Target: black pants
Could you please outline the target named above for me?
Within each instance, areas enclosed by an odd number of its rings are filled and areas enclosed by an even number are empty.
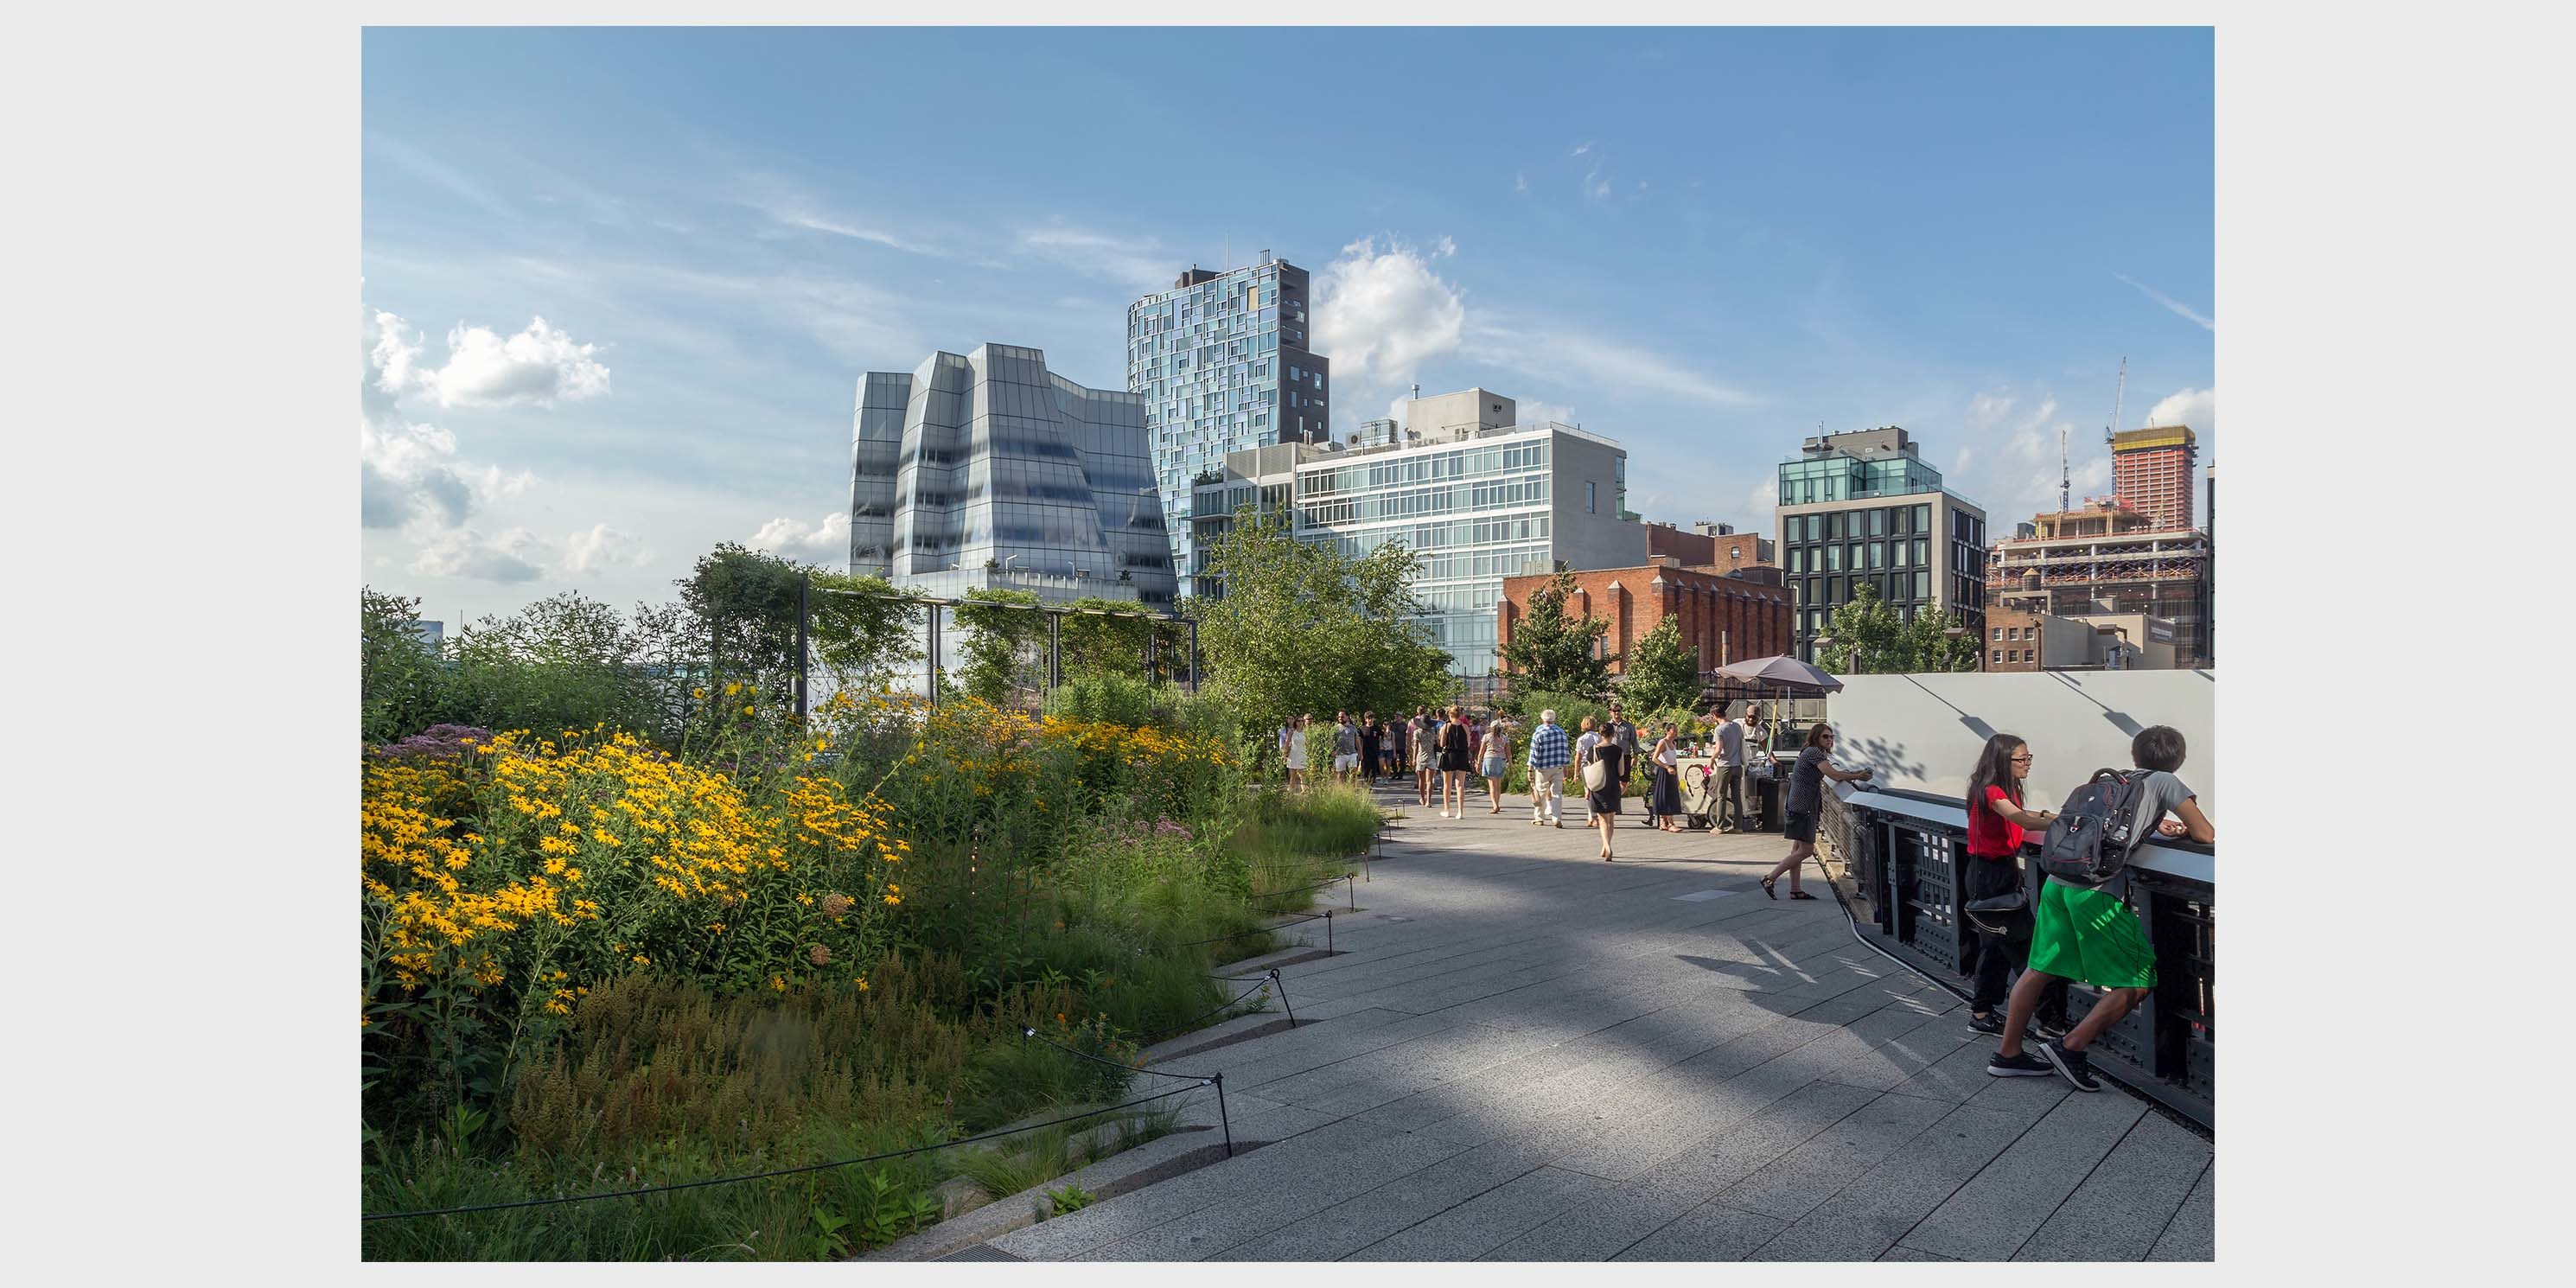
[[[2026,966],[2034,921],[2029,907],[2007,913],[1966,913],[1971,928],[1976,930],[1973,970],[1975,981],[1972,1010],[1981,1014],[1997,1010],[2004,1004],[2012,975]],[[1964,903],[2010,892],[2023,886],[2019,859],[1991,859],[1971,856],[1964,858]],[[1988,926],[2002,930],[2001,935],[1988,931]]]

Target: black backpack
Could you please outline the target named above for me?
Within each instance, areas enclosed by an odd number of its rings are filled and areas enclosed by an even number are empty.
[[[2045,836],[2038,858],[2039,867],[2049,878],[2085,888],[2098,888],[2122,871],[2135,840],[2137,806],[2144,788],[2144,771],[2123,771],[2102,768],[2069,795]]]

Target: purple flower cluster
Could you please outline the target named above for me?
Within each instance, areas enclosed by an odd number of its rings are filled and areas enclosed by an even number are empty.
[[[491,731],[477,727],[439,723],[402,740],[369,748],[370,754],[383,758],[425,757],[435,759],[453,759],[488,745],[495,736]]]
[[[1111,829],[1112,834],[1120,840],[1133,843],[1161,838],[1174,838],[1186,842],[1194,837],[1193,831],[1185,825],[1172,819],[1159,817],[1150,823],[1137,821],[1114,825]]]

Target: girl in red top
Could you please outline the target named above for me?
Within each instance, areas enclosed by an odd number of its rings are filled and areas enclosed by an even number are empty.
[[[1985,745],[1967,787],[1967,860],[1963,874],[1963,903],[2020,890],[2023,879],[2019,856],[2027,829],[2045,829],[2055,818],[2054,812],[2023,809],[2023,785],[2034,759],[2025,742],[2014,735],[1996,733]],[[2023,964],[2030,943],[2031,913],[2026,906],[2006,913],[1968,913],[1979,934],[1969,1028],[1980,1033],[2000,1033],[2004,1023],[1998,1009],[2006,999],[2009,974]]]

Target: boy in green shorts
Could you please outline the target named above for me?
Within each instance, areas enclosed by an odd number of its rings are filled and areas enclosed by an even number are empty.
[[[2054,1071],[2081,1092],[2101,1089],[2084,1052],[2101,1033],[2144,999],[2156,980],[2154,953],[2136,916],[2115,892],[2119,877],[2101,889],[2088,889],[2052,879],[2041,884],[2027,966],[2010,993],[2000,1048],[1987,1067],[1990,1076],[2045,1076]],[[2144,837],[2150,825],[2163,836],[2182,837],[2204,844],[2214,842],[2214,827],[2198,807],[2195,794],[2175,776],[2187,753],[2183,734],[2169,726],[2154,726],[2133,738],[2132,759],[2145,774],[2133,836]],[[2078,980],[2104,991],[2085,1017],[2061,1039],[2040,1044],[2038,1059],[2020,1049],[2022,1036],[2043,991],[2057,978]]]

